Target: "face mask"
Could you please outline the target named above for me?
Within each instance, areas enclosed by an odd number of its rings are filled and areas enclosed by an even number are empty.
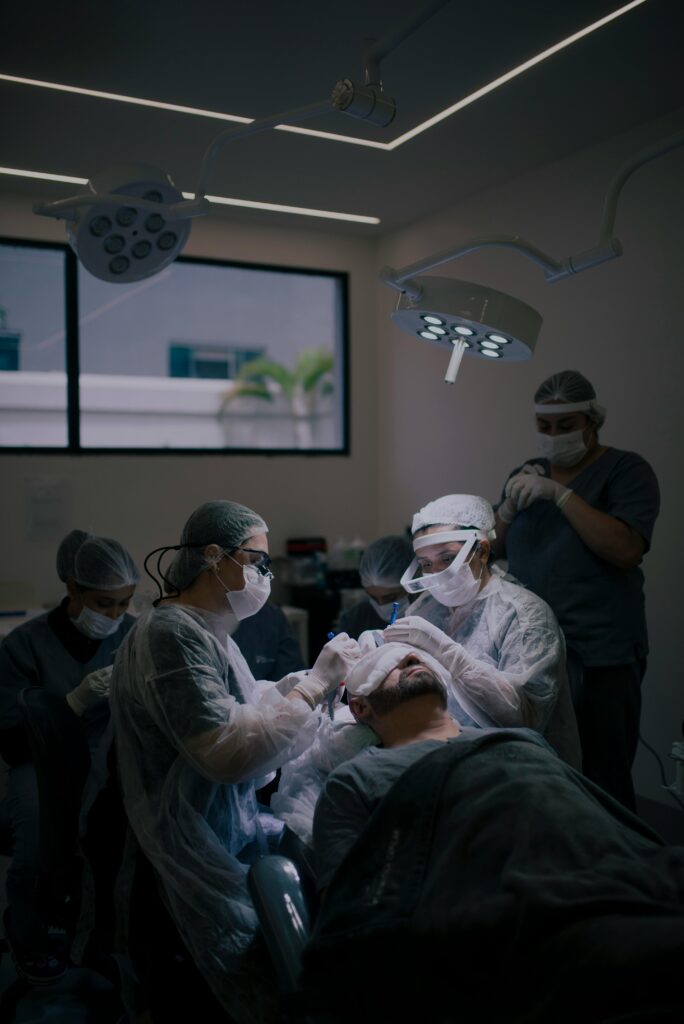
[[[389,602],[384,604],[380,604],[368,594],[368,601],[376,613],[384,622],[389,623],[393,615],[395,602]],[[403,616],[408,607],[408,598],[398,600],[397,614],[396,617],[399,618]]]
[[[469,562],[460,566],[455,572],[449,573],[451,567],[431,576],[435,581],[429,592],[439,603],[448,607],[456,607],[469,604],[479,592],[484,565],[482,566],[479,577],[473,577]]]
[[[84,606],[78,617],[72,620],[73,625],[84,635],[92,639],[102,640],[116,632],[121,624],[121,617],[114,619],[93,610],[84,605]]]
[[[256,614],[263,606],[269,598],[272,574],[262,575],[252,566],[242,565],[230,556],[226,556],[242,568],[245,581],[244,589],[233,591],[229,590],[217,574],[217,579],[226,592],[226,598],[235,617],[240,621]]]
[[[575,465],[583,459],[588,450],[584,442],[583,432],[582,430],[554,436],[538,433],[537,438],[538,449],[543,457],[547,458],[552,465],[563,467],[570,467]]]

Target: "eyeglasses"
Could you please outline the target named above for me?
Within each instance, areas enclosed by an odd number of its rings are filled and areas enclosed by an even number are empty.
[[[241,546],[233,550],[238,550],[258,557],[250,560],[249,564],[259,572],[262,576],[273,579],[273,574],[270,569],[271,561],[270,555],[261,550],[246,548]]]

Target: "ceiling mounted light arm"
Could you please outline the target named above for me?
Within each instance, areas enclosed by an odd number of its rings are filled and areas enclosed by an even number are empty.
[[[391,319],[402,329],[427,342],[449,348],[451,355],[445,381],[454,383],[463,354],[508,362],[529,359],[534,351],[542,320],[537,312],[515,298],[477,284],[433,276],[423,276],[426,272],[467,254],[488,247],[509,248],[520,253],[541,267],[548,282],[555,282],[620,256],[622,252],[621,244],[613,235],[618,200],[622,189],[633,173],[646,163],[684,144],[683,131],[642,151],[623,165],[613,179],[607,191],[599,242],[595,247],[557,261],[518,236],[495,236],[476,239],[401,268],[384,267],[380,274],[381,282],[401,293]]]
[[[49,203],[35,203],[33,207],[34,213],[49,216],[57,219],[74,220],[80,208],[91,206],[95,200],[92,192]],[[210,203],[200,197],[190,201],[186,200],[164,204],[164,221],[183,220],[190,216],[207,215],[210,211]],[[131,203],[131,195],[108,193],[97,197],[113,207],[129,207]],[[140,212],[154,214],[159,212],[159,203],[138,198],[135,205]]]
[[[684,144],[684,132],[679,132],[667,139],[659,142],[641,151],[623,165],[617,173],[610,184],[605,199],[602,225],[601,230],[601,242],[606,241],[612,237],[617,211],[618,200],[623,187],[634,172],[647,163],[656,158],[667,153]]]
[[[384,93],[379,65],[385,57],[438,11],[451,0],[434,0],[426,8],[422,10],[403,25],[389,32],[379,40],[371,39],[364,55],[364,80],[362,84],[347,78],[338,81],[333,89],[332,100],[335,108],[356,118],[366,120],[379,127],[387,127],[393,120],[396,113],[396,101]]]
[[[196,191],[196,198],[202,198],[207,194],[207,180],[212,162],[226,143],[233,142],[285,123],[290,124],[295,124],[330,111],[331,101],[327,99],[312,104],[260,118],[246,125],[231,125],[212,140],[205,152],[201,162]]]
[[[364,79],[366,85],[377,84],[382,88],[380,73],[380,64],[382,60],[435,14],[452,0],[432,0],[434,1],[404,24],[386,33],[382,38],[370,40],[364,59],[365,68]]]
[[[508,248],[519,252],[538,264],[549,279],[563,270],[562,265],[530,243],[517,236],[492,236],[473,240],[460,246],[452,248],[414,263],[398,270],[386,266],[380,273],[380,278],[386,285],[406,294],[415,301],[419,300],[422,294],[422,286],[414,277],[477,250],[489,247]]]
[[[553,283],[618,257],[622,254],[622,245],[613,235],[618,200],[622,189],[633,173],[646,163],[684,144],[683,131],[642,151],[623,165],[613,179],[607,191],[599,242],[595,247],[564,258],[559,261],[550,256],[531,243],[517,236],[495,236],[476,239],[399,269],[384,267],[379,278],[387,285],[407,295],[414,301],[419,301],[422,291],[420,283],[414,277],[467,254],[486,247],[508,248],[517,251],[541,267],[548,282]]]

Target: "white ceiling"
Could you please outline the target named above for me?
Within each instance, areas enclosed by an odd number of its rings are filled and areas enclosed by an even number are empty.
[[[213,168],[208,191],[220,195],[377,216],[381,227],[352,230],[378,233],[398,227],[508,179],[683,106],[682,0],[649,0],[392,152],[271,131],[225,148]],[[121,0],[115,5],[82,0],[21,3],[5,4],[0,35],[0,73],[140,97],[250,117],[265,116],[326,98],[339,77],[362,79],[364,40],[384,36],[433,4],[399,0],[349,0],[338,6],[310,0],[255,0],[251,3],[166,0]],[[384,87],[397,100],[398,116],[389,128],[376,129],[332,111],[310,123],[310,127],[387,142],[532,56],[621,6],[626,0],[572,0],[567,4],[537,0],[489,0],[478,5],[451,0],[383,61]],[[0,81],[0,165],[84,177],[128,159],[154,163],[170,172],[181,189],[192,192],[204,148],[225,122]],[[74,186],[40,184],[0,175],[0,190],[50,197],[73,194]]]

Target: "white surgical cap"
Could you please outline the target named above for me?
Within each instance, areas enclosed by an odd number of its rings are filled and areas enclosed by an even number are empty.
[[[541,414],[545,412],[550,413],[584,411],[598,429],[605,423],[606,411],[596,400],[596,393],[594,387],[579,371],[565,370],[554,374],[541,383],[534,395],[535,411]],[[561,403],[563,408],[553,409],[553,403]],[[544,409],[537,409],[543,405],[548,407]]]
[[[412,545],[408,537],[401,535],[389,535],[378,539],[370,544],[362,556],[359,568],[362,586],[389,586],[398,585],[404,572],[413,558],[413,552]]]
[[[448,673],[439,662],[430,655],[416,647],[401,643],[391,642],[372,650],[356,661],[345,681],[346,687],[350,694],[365,696],[374,692],[407,655],[415,654],[422,664],[433,671],[447,689],[451,681]]]
[[[80,530],[73,530],[62,541],[57,552],[57,572],[61,580],[65,582],[72,579],[82,587],[99,590],[112,590],[135,585],[139,582],[139,573],[131,555],[118,541],[108,538],[92,535]]]
[[[412,532],[414,536],[419,530],[438,525],[442,526],[466,528],[475,528],[489,535],[494,529],[494,515],[492,507],[485,499],[474,495],[454,494],[441,497],[427,504],[414,515],[412,525]]]
[[[167,579],[179,590],[186,589],[208,565],[203,553],[205,546],[215,544],[227,551],[233,550],[254,534],[268,532],[268,527],[262,518],[246,506],[227,500],[206,502],[194,511],[184,526],[180,542],[183,547],[177,553],[166,574]]]

